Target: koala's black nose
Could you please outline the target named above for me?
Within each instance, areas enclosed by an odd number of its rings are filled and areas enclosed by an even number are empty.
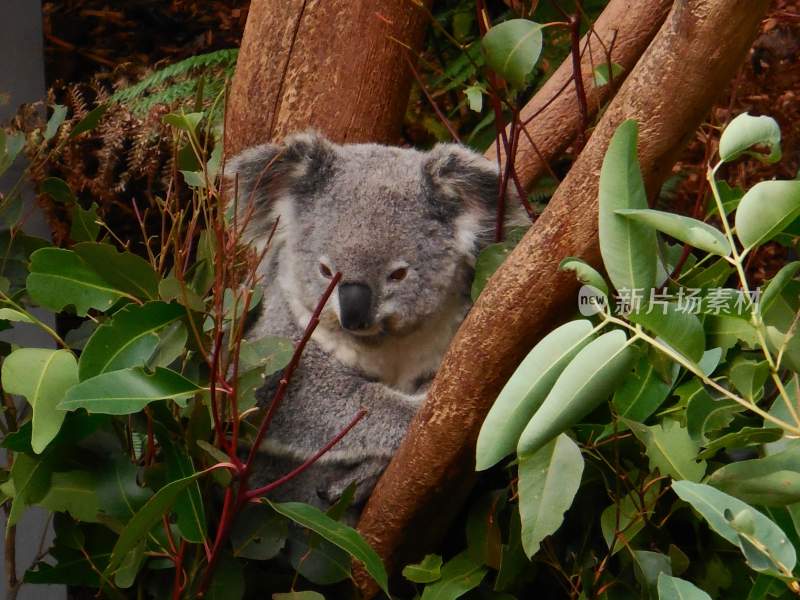
[[[366,285],[358,283],[347,283],[345,284],[340,284],[338,292],[339,296],[340,312],[341,324],[343,328],[350,330],[360,330],[368,328],[371,324],[370,311],[371,311],[372,295],[371,289]]]

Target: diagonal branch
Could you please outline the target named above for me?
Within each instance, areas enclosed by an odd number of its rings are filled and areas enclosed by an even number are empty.
[[[754,38],[770,0],[679,0],[607,109],[580,156],[539,220],[492,278],[451,344],[425,403],[412,424],[408,435],[376,488],[362,516],[358,529],[392,568],[420,555],[438,538],[463,501],[474,479],[474,445],[482,420],[506,380],[530,348],[563,317],[574,314],[577,285],[573,276],[557,270],[561,259],[569,255],[579,256],[596,266],[600,263],[597,236],[597,195],[599,170],[611,135],[624,118],[638,119],[641,133],[639,156],[648,189],[652,192],[668,174],[684,142],[702,122],[714,100],[738,68]],[[648,13],[653,9],[651,0],[611,2],[613,7]],[[358,577],[363,594],[370,598],[376,590],[366,577]],[[568,124],[550,122],[552,140],[565,138],[555,130]],[[536,170],[529,167],[523,180],[528,183]]]

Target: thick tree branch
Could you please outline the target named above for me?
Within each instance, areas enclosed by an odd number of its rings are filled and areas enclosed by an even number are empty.
[[[420,555],[454,515],[473,482],[474,445],[482,420],[505,381],[530,348],[564,316],[575,312],[575,275],[559,272],[558,265],[564,256],[575,255],[599,265],[597,234],[597,194],[600,166],[613,130],[626,118],[636,118],[640,124],[640,162],[651,193],[669,172],[681,147],[702,121],[716,97],[735,72],[753,40],[769,0],[676,0],[666,21],[613,100],[566,179],[562,182],[542,216],[491,280],[460,329],[443,362],[427,400],[410,427],[409,434],[372,495],[358,528],[391,567]],[[366,597],[374,594],[374,588],[363,578],[359,579]],[[651,0],[640,0],[629,7],[652,8]]]
[[[252,0],[228,105],[226,129],[226,155],[232,156],[242,149],[265,141],[282,139],[288,133],[309,128],[318,129],[337,142],[375,141],[396,143],[399,138],[411,83],[411,74],[405,62],[405,45],[417,51],[421,45],[428,22],[427,13],[409,0],[328,0],[321,2],[306,0]]]

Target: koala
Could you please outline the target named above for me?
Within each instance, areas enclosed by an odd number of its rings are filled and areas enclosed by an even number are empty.
[[[291,135],[282,145],[265,144],[244,151],[225,166],[229,178],[236,181],[239,215],[248,214],[245,237],[263,248],[277,218],[278,224],[268,255],[259,269],[264,290],[260,313],[248,333],[248,339],[276,334],[298,340],[335,273],[341,272],[341,280],[324,309],[259,452],[259,462],[253,476],[260,485],[274,480],[298,466],[336,436],[363,407],[368,413],[332,450],[299,476],[275,490],[274,499],[302,501],[324,508],[336,502],[352,482],[357,486],[351,514],[357,514],[400,443],[454,333],[470,307],[470,289],[477,252],[493,238],[499,177],[497,166],[461,145],[439,144],[428,152],[373,144],[335,144],[314,132]],[[268,381],[256,394],[262,407],[270,402],[280,377]]]

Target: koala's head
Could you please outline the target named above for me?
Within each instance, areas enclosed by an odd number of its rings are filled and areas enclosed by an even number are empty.
[[[230,177],[237,177],[240,214],[253,210],[247,236],[254,241],[267,238],[275,218],[280,217],[281,261],[290,261],[293,299],[311,311],[337,271],[343,273],[340,283],[323,316],[323,326],[340,327],[356,336],[367,337],[407,333],[419,327],[457,298],[462,301],[468,293],[474,259],[481,247],[492,239],[498,184],[498,167],[479,155],[457,144],[440,144],[428,152],[371,144],[335,145],[317,134],[306,133],[290,136],[283,145],[262,145],[243,152],[225,167]]]

